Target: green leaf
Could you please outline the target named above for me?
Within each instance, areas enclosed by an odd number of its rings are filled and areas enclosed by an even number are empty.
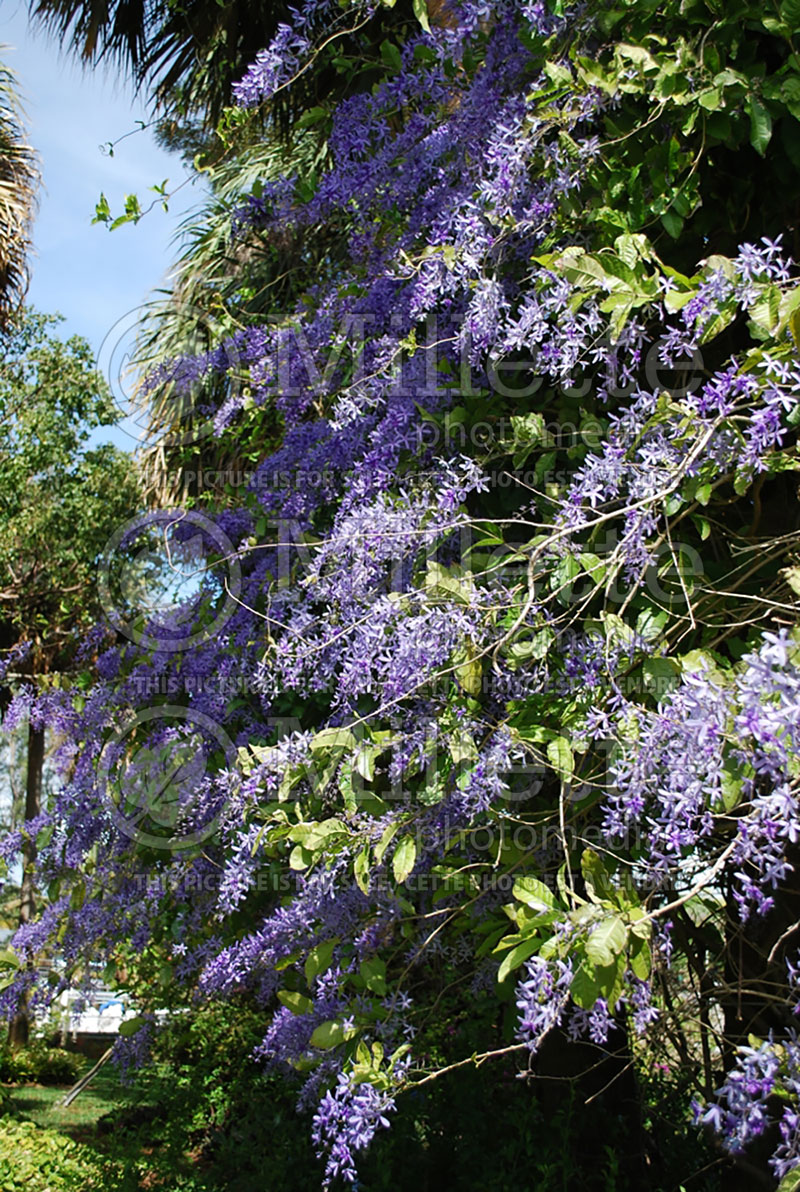
[[[569,781],[574,773],[574,757],[570,744],[566,738],[559,736],[547,744],[547,756],[550,763],[562,780]]]
[[[296,127],[300,129],[306,128],[318,123],[326,117],[327,113],[326,108],[319,106],[315,106],[304,112],[297,122]]]
[[[124,1037],[129,1037],[137,1033],[146,1024],[146,1019],[141,1016],[136,1016],[125,1020],[120,1023],[118,1033]]]
[[[325,749],[354,749],[357,744],[357,739],[349,729],[332,727],[323,729],[315,734],[311,742],[311,750],[314,752]]]
[[[725,682],[725,676],[713,655],[708,650],[695,649],[680,657],[679,662],[683,674],[688,674],[704,672],[715,682]]]
[[[796,595],[800,596],[800,566],[793,566],[781,569],[780,574],[791,589]]]
[[[355,1028],[345,1029],[342,1023],[334,1021],[326,1021],[318,1026],[311,1035],[310,1042],[313,1047],[321,1049],[330,1049],[346,1041],[357,1033]]]
[[[723,769],[720,778],[720,791],[722,798],[722,804],[726,811],[730,812],[734,810],[741,800],[743,785],[743,777],[731,773],[727,769]]]
[[[738,314],[738,305],[733,301],[727,301],[720,310],[704,327],[699,341],[702,345],[711,341],[733,322]]]
[[[520,943],[508,952],[500,964],[497,975],[498,983],[502,982],[507,976],[540,948],[542,941],[535,936]]]
[[[454,657],[454,670],[458,683],[467,694],[477,696],[482,692],[482,660],[472,643],[468,641],[456,653]]]
[[[307,997],[296,991],[284,990],[279,990],[277,994],[278,1000],[285,1006],[295,1015],[303,1015],[311,1012],[313,1008],[313,1002]]]
[[[572,980],[570,987],[571,996],[578,1006],[587,1010],[591,1010],[599,997],[605,998],[611,1010],[615,1007],[622,992],[626,961],[624,956],[618,955],[610,965],[596,965],[587,958],[581,963]]]
[[[662,697],[672,691],[678,686],[680,674],[680,666],[673,660],[666,658],[649,658],[644,661],[642,669],[643,673],[643,685],[646,691],[658,697]]]
[[[628,645],[634,641],[635,637],[634,631],[617,613],[602,611],[601,615],[607,639],[612,646],[619,644]]]
[[[683,229],[684,221],[674,210],[669,209],[660,216],[662,225],[670,236],[674,239],[678,239]]]
[[[641,261],[647,261],[652,259],[652,250],[646,236],[640,233],[632,234],[625,233],[615,238],[615,248],[620,259],[632,269]]]
[[[414,14],[422,27],[426,32],[430,33],[431,31],[428,14],[426,0],[413,0],[413,8]]]
[[[101,192],[100,198],[95,209],[95,215],[92,220],[92,224],[99,222],[108,222],[110,218],[110,208],[106,196]]]
[[[690,518],[697,528],[702,541],[706,541],[709,537],[711,533],[711,524],[707,519],[697,514],[692,514]]]
[[[590,898],[596,903],[603,899],[607,899],[612,889],[609,873],[601,857],[592,849],[585,848],[581,857],[581,871]]]
[[[543,65],[543,70],[545,74],[555,86],[562,87],[571,85],[572,81],[572,75],[568,67],[550,60],[546,60]]]
[[[750,116],[750,143],[760,155],[764,156],[772,134],[772,119],[769,112],[762,102],[754,97],[751,97],[746,105]]]
[[[381,44],[381,55],[384,62],[391,70],[398,71],[402,68],[402,58],[398,46],[388,40],[384,40]]]
[[[545,658],[551,645],[555,640],[555,633],[551,628],[546,628],[534,633],[530,638],[525,638],[514,641],[509,648],[509,653],[512,658],[518,661],[523,661],[528,659],[541,660]]]
[[[772,336],[777,332],[780,325],[780,311],[781,293],[777,286],[772,285],[767,287],[762,293],[757,302],[748,308],[748,314],[754,325],[755,331],[760,334],[760,338],[767,338]]]
[[[637,936],[633,935],[631,939],[631,945],[629,955],[629,964],[634,976],[643,981],[648,980],[651,973],[652,964],[651,949],[648,941]]]
[[[800,0],[782,0],[780,7],[781,18],[793,32],[800,30]]]
[[[354,875],[358,886],[362,893],[367,894],[369,890],[370,856],[370,848],[367,844],[356,857],[354,863]]]
[[[595,964],[599,966],[607,966],[613,964],[616,956],[625,949],[628,937],[628,930],[623,920],[617,916],[611,916],[601,921],[590,934],[585,944],[587,957]]]
[[[309,985],[319,975],[324,972],[330,967],[334,949],[339,941],[337,936],[319,944],[312,948],[307,957],[304,967],[305,978]]]
[[[407,835],[398,844],[393,857],[393,873],[396,881],[401,884],[405,882],[413,870],[416,860],[416,844],[412,835]]]
[[[698,101],[701,106],[708,111],[717,111],[722,105],[722,90],[718,87],[713,87],[701,92],[698,96]]]
[[[292,870],[301,871],[307,868],[313,863],[314,857],[313,853],[308,850],[303,846],[298,844],[292,850],[289,857],[289,865]]]
[[[653,641],[660,637],[668,623],[668,615],[649,606],[638,615],[634,632],[648,641]]]
[[[338,774],[338,788],[342,795],[346,813],[350,816],[354,815],[358,809],[358,799],[353,783],[354,776],[352,763],[348,758],[340,766]]]
[[[664,303],[666,307],[670,312],[675,313],[684,307],[694,296],[694,292],[690,290],[683,291],[677,290],[667,291],[664,297]]]
[[[383,832],[380,841],[375,847],[374,853],[376,862],[380,864],[387,848],[399,829],[399,825],[396,821],[387,825]]]
[[[606,565],[596,554],[589,552],[583,552],[578,555],[578,560],[585,573],[586,571],[596,583],[600,583],[605,577],[607,569]]]
[[[570,599],[570,586],[573,580],[581,574],[582,568],[578,559],[570,554],[561,559],[553,569],[550,576],[550,586],[552,591],[558,594],[560,599],[568,603]]]
[[[372,992],[381,997],[386,995],[387,989],[385,976],[386,968],[384,961],[378,958],[372,958],[361,963],[359,970],[367,988]]]
[[[576,1005],[583,1009],[590,1010],[601,995],[600,984],[594,967],[589,961],[583,961],[575,972],[570,985],[570,993]]]
[[[464,730],[459,730],[450,734],[448,741],[450,756],[456,765],[466,761],[477,760],[479,755],[477,746],[471,734]]]
[[[777,1188],[777,1192],[798,1192],[800,1189],[800,1168],[795,1168],[786,1174]]]
[[[515,899],[537,910],[544,910],[556,907],[557,903],[554,895],[547,885],[532,876],[524,875],[517,878],[514,884],[512,892]]]
[[[357,772],[366,782],[372,782],[374,778],[375,761],[382,751],[382,747],[378,745],[366,743],[362,743],[356,756],[355,763]]]
[[[795,348],[800,348],[800,309],[795,309],[790,314],[788,320],[789,329],[795,344]]]

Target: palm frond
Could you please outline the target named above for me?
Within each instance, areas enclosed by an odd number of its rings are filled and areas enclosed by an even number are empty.
[[[31,245],[31,230],[36,209],[40,177],[37,157],[25,138],[22,115],[15,76],[9,68],[0,63],[0,324],[4,324],[23,299],[28,284],[28,262]]]

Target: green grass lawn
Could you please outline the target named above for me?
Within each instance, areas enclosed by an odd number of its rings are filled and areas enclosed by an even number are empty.
[[[147,1107],[146,1092],[123,1086],[113,1066],[106,1065],[68,1108],[60,1104],[71,1085],[43,1085],[32,1083],[0,1086],[0,1192],[105,1192],[136,1192],[145,1187],[176,1188],[155,1152],[160,1148],[148,1146],[147,1131],[120,1129],[117,1124],[104,1128],[101,1120],[114,1109],[124,1109],[129,1115]],[[79,1076],[89,1071],[95,1060],[85,1060]]]
[[[121,1102],[130,1099],[129,1092],[121,1087],[115,1070],[106,1065],[97,1075],[89,1086],[66,1108],[59,1104],[70,1086],[60,1086],[29,1084],[6,1087],[2,1113],[34,1121],[37,1125],[56,1129],[74,1139],[83,1140],[95,1134],[97,1121]],[[81,1076],[89,1071],[95,1061],[86,1059]]]
[[[158,1090],[143,1076],[134,1086],[122,1085],[113,1066],[107,1064],[68,1108],[60,1104],[70,1086],[30,1084],[0,1085],[0,1192],[162,1192],[215,1192],[220,1185],[201,1167],[180,1121],[173,1126]],[[86,1060],[79,1075],[86,1074],[96,1061]],[[111,1121],[102,1120],[115,1109],[117,1113]]]
[[[90,1144],[98,1135],[97,1123],[102,1116],[114,1108],[123,1094],[115,1073],[101,1071],[96,1079],[67,1109],[59,1105],[70,1086],[26,1084],[0,1086],[0,1189],[4,1192],[89,1192],[115,1186],[114,1173],[107,1158]],[[90,1069],[92,1061],[86,1060],[81,1075]]]

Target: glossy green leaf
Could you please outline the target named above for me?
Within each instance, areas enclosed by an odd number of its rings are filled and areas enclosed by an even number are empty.
[[[314,978],[323,973],[330,967],[334,950],[338,942],[338,938],[334,938],[322,942],[311,949],[305,961],[304,970],[306,980],[310,985]]]
[[[401,884],[405,882],[415,867],[417,853],[416,844],[412,836],[406,835],[399,843],[395,851],[392,864],[394,877],[397,882]]]
[[[307,997],[296,991],[284,990],[279,990],[277,993],[278,1000],[291,1011],[294,1015],[303,1015],[311,1012],[313,1008],[313,1002]]]
[[[623,920],[617,916],[611,916],[602,920],[592,931],[586,941],[586,954],[593,963],[599,966],[605,966],[613,964],[616,956],[623,951],[626,946],[628,937],[628,930]]]

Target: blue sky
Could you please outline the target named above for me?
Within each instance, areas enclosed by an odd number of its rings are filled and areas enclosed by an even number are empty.
[[[137,192],[143,208],[156,196],[147,189],[169,177],[169,191],[186,181],[186,173],[180,158],[159,148],[148,130],[125,138],[109,157],[99,147],[137,129],[137,120],[148,120],[145,105],[119,71],[102,68],[86,72],[66,54],[52,37],[28,26],[27,5],[19,0],[0,0],[0,38],[2,59],[16,72],[26,109],[29,139],[41,158],[44,186],[34,233],[35,250],[29,301],[41,310],[65,315],[62,332],[83,334],[99,355],[101,368],[110,343],[133,324],[132,313],[164,282],[177,249],[173,241],[182,217],[201,202],[199,185],[184,184],[170,202],[167,214],[158,205],[136,225],[128,224],[110,233],[104,224],[90,224],[101,190],[106,195],[113,214],[121,214],[125,193]],[[133,447],[130,436],[115,437],[121,446]]]

